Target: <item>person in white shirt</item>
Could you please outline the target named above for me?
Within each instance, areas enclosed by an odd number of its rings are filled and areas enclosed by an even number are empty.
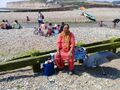
[[[43,23],[44,15],[40,12],[39,11],[38,18],[38,22],[39,26]]]

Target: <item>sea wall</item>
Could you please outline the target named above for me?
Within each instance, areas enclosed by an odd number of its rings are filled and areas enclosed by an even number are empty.
[[[7,8],[17,8],[21,9],[25,8],[28,9],[26,8],[31,9],[35,9],[42,8],[40,9],[45,8],[46,8],[58,6],[60,5],[49,5],[51,4],[47,5],[46,4],[46,3],[35,2],[31,1],[20,1],[18,2],[8,2],[7,4]]]

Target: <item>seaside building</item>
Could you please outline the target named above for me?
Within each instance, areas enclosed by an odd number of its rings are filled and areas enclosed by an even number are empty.
[[[7,4],[7,8],[22,8],[20,9],[24,8],[28,8],[31,9],[29,8],[34,9],[42,8],[40,9],[44,8],[59,7],[69,5],[79,5],[84,2],[88,0],[21,0],[23,1],[9,2]]]

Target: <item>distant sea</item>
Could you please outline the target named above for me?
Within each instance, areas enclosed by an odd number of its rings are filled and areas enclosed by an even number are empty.
[[[8,12],[10,11],[3,8],[0,8],[0,12]]]

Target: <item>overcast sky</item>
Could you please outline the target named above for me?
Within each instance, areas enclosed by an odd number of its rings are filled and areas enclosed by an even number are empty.
[[[7,2],[16,1],[21,1],[19,0],[0,0],[0,7],[5,7]],[[115,1],[113,0],[95,0],[98,1]],[[87,0],[90,1],[96,1],[94,0]],[[120,0],[116,0],[116,1],[120,1]]]

